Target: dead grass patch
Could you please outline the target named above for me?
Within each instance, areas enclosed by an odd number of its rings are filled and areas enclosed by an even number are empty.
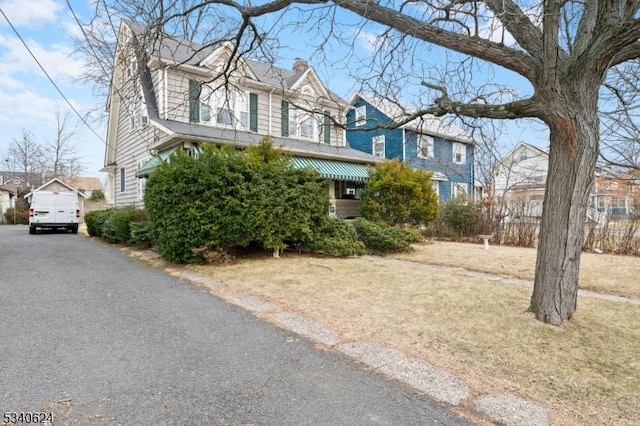
[[[398,254],[390,257],[418,262],[459,267],[504,276],[525,279],[533,281],[535,271],[536,249],[493,245],[488,250],[484,250],[481,243],[475,244],[436,241],[431,243],[414,245],[415,250],[410,253]],[[613,294],[627,297],[640,298],[640,257],[587,253],[583,253],[581,257],[580,288],[601,293]]]
[[[288,255],[280,259],[264,259],[244,260],[232,265],[195,267],[200,271],[225,282],[234,290],[249,291],[286,309],[306,315],[322,322],[339,333],[343,341],[373,341],[391,346],[458,374],[466,380],[475,392],[509,391],[541,401],[549,407],[552,424],[634,424],[640,416],[640,363],[637,356],[640,351],[640,307],[632,305],[585,298],[579,300],[580,312],[577,318],[558,328],[538,323],[526,312],[531,290],[522,287],[408,263],[388,262],[374,257],[339,259]]]

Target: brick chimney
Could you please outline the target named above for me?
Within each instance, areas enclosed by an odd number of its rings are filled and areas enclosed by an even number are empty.
[[[300,74],[306,71],[309,67],[309,66],[306,60],[300,58],[296,58],[293,65],[292,69],[295,73]]]

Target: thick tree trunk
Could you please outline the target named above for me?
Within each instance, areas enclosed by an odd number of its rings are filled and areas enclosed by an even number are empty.
[[[579,278],[579,270],[586,213],[598,151],[598,118],[593,97],[590,107],[584,103],[574,103],[573,107],[567,108],[566,99],[562,106],[563,113],[551,116],[547,122],[550,126],[551,137],[548,173],[544,205],[539,237],[534,288],[529,309],[541,321],[559,326],[564,320],[570,319],[576,310]]]

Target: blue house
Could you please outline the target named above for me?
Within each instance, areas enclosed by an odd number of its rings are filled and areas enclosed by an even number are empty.
[[[397,128],[391,129],[386,127],[393,123],[408,119],[414,111],[391,100],[367,93],[356,93],[350,101],[351,108],[347,114],[347,141],[351,148],[386,159],[397,159],[417,169],[426,169],[432,171],[434,188],[441,201],[447,201],[461,193],[473,198],[475,193],[474,182],[474,140],[460,129],[438,117],[432,116],[425,116],[414,119]]]

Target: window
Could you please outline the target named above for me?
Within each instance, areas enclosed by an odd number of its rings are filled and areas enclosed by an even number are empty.
[[[137,59],[135,53],[136,52],[132,52],[129,57],[127,61],[127,77],[131,77],[137,74],[138,70],[138,66]]]
[[[130,131],[133,132],[135,128],[136,124],[136,119],[137,115],[135,109],[135,105],[134,105],[132,100],[132,104],[130,102],[127,108],[128,112],[129,126]]]
[[[365,124],[366,122],[366,106],[360,106],[355,109],[355,122],[356,126],[361,126]]]
[[[125,192],[126,188],[125,173],[125,167],[121,167],[120,170],[120,192]]]
[[[467,184],[463,183],[460,183],[452,182],[452,198],[455,198],[459,196],[466,196],[468,193],[467,188]]]
[[[200,98],[202,86],[201,83],[195,80],[189,80],[189,94],[188,92],[189,100],[189,122],[200,122]]]
[[[239,124],[244,127],[248,127],[249,108],[247,95],[245,93],[237,91],[220,91],[214,93],[213,100],[215,104],[216,123],[227,126],[235,126]]]
[[[315,92],[311,86],[307,85],[304,85],[301,90],[302,94],[310,96],[314,96],[315,94]]]
[[[330,144],[331,138],[331,119],[330,112],[328,111],[324,111],[323,119],[322,132],[323,142],[326,144]]]
[[[289,135],[303,139],[318,141],[318,134],[317,130],[318,124],[313,113],[312,113],[298,109],[290,109],[289,114]]]
[[[282,100],[281,105],[281,134],[284,138],[289,136],[289,102],[285,100]]]
[[[455,142],[454,144],[453,142],[453,162],[457,164],[464,164],[466,161],[466,147],[464,144]]]
[[[417,153],[418,157],[422,158],[426,158],[428,159],[433,158],[434,154],[434,141],[433,137],[424,135],[417,135]]]
[[[146,102],[144,96],[144,94],[141,87],[140,88],[140,93],[139,108],[138,123],[143,126],[147,125],[149,121],[148,112]]]
[[[385,158],[385,137],[384,135],[380,135],[372,138],[372,152],[374,156]]]

